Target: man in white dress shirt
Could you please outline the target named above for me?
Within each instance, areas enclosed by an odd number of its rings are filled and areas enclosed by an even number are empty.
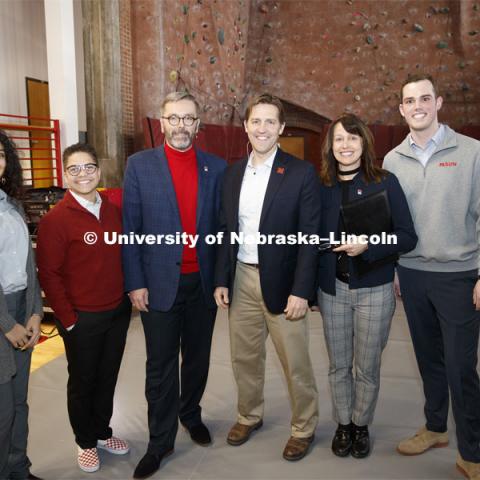
[[[238,389],[238,412],[237,421],[228,434],[227,443],[236,446],[246,443],[253,431],[262,427],[264,408],[265,340],[270,334],[285,374],[292,408],[291,434],[282,456],[289,461],[303,459],[312,444],[318,419],[317,390],[308,349],[308,300],[314,296],[316,268],[316,248],[310,245],[250,242],[260,235],[283,237],[298,234],[318,234],[320,207],[317,178],[313,166],[282,151],[276,144],[285,126],[283,106],[278,98],[265,94],[253,99],[247,108],[244,125],[253,150],[249,158],[230,166],[225,173],[221,203],[220,229],[225,236],[217,255],[215,300],[220,307],[229,308],[230,339],[233,369]],[[232,235],[244,236],[245,242],[230,242]]]

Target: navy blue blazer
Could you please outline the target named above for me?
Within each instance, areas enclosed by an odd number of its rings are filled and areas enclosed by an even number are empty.
[[[383,180],[378,183],[372,182],[366,185],[361,171],[354,178],[349,190],[349,201],[384,190],[387,192],[391,211],[393,227],[392,233],[397,235],[397,244],[381,244],[375,245],[369,244],[368,249],[361,255],[365,261],[372,262],[396,254],[406,253],[416,247],[417,237],[405,195],[395,175],[389,172]],[[331,187],[321,184],[320,188],[322,209],[320,234],[320,238],[327,238],[332,231],[338,241],[337,234],[342,198],[341,184],[337,182]],[[350,260],[350,289],[378,286],[393,281],[395,263],[394,261],[378,267],[360,277],[356,277]],[[318,273],[318,281],[320,288],[325,292],[335,296],[336,263],[337,254],[330,251],[320,253]]]
[[[295,235],[299,232],[316,235],[319,227],[320,209],[318,177],[312,164],[294,157],[279,149],[274,160],[263,203],[259,228],[259,233],[266,234]],[[263,299],[269,311],[275,314],[281,314],[286,307],[289,294],[310,300],[315,293],[317,262],[317,248],[313,245],[284,245],[274,244],[258,245],[259,269]],[[223,180],[220,217],[220,229],[225,235],[224,241],[218,250],[215,278],[215,285],[229,288],[229,295],[231,300],[239,244],[230,242],[230,232],[238,232],[239,201],[242,182],[248,159],[244,159],[228,167]]]
[[[163,146],[139,152],[129,157],[125,173],[123,199],[123,233],[154,234],[174,234],[183,231],[174,187]],[[149,306],[154,310],[167,311],[172,307],[178,291],[183,245],[179,244],[168,245],[163,243],[151,245],[124,245],[122,250],[126,292],[146,287],[149,292]],[[208,245],[204,242],[206,234],[217,234],[220,193],[220,181],[227,163],[220,158],[197,149],[196,153],[198,168],[198,193],[196,226],[199,239],[196,247],[203,289],[207,305],[212,308],[216,307],[213,295],[213,288],[215,257],[215,245]]]

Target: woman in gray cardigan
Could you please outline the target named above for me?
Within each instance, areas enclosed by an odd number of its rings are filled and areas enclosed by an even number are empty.
[[[19,198],[22,186],[22,171],[15,147],[6,134],[0,129],[0,478],[17,479],[37,478],[29,472],[31,464],[27,456],[28,415],[27,394],[32,347],[38,342],[40,334],[40,324],[43,313],[40,287],[38,283],[34,258],[28,232]]]

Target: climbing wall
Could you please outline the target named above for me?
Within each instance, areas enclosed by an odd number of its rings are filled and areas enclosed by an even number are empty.
[[[370,124],[401,124],[398,108],[400,85],[409,73],[428,72],[436,77],[445,100],[442,118],[453,126],[480,124],[480,1],[369,0],[264,1],[254,0],[136,0],[131,2],[132,20],[132,42],[136,125],[145,116],[157,116],[161,98],[170,91],[186,88],[198,97],[203,107],[204,122],[221,125],[239,122],[248,96],[255,92],[268,91],[328,118],[334,118],[345,110],[359,114]]]

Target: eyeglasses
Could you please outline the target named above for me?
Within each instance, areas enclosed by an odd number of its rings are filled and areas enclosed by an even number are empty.
[[[72,165],[66,168],[66,170],[70,175],[74,176],[78,176],[82,170],[84,170],[86,174],[92,174],[96,172],[99,166],[93,163],[86,163],[88,164],[78,165]]]
[[[180,121],[183,121],[184,126],[192,126],[198,118],[190,115],[186,115],[182,117],[174,114],[167,117],[163,116],[160,118],[165,119],[166,119],[171,126],[178,126],[180,123]]]

